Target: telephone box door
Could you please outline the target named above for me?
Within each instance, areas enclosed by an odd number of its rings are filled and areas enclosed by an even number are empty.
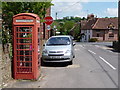
[[[28,74],[31,74],[33,72],[32,68],[33,64],[32,66],[33,56],[33,44],[32,46],[33,42],[33,33],[32,35],[33,31],[33,26],[21,26],[23,27],[18,26],[18,28],[16,25],[15,30],[16,28],[14,35],[15,37],[14,42],[17,42],[13,44],[16,44],[14,48],[14,51],[16,51],[15,56],[17,56],[13,58],[16,60],[17,60],[14,65],[16,65],[14,69],[16,69],[15,72],[16,70],[15,74],[16,73],[15,77],[17,77],[17,74],[22,74],[18,76],[19,78],[23,76],[24,75],[24,78],[29,78],[27,77],[31,78],[29,79],[34,78],[30,75]],[[23,74],[26,74],[26,77],[25,75]]]

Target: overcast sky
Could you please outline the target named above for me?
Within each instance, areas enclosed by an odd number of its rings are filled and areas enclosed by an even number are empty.
[[[54,0],[51,2],[55,5],[53,7],[52,5],[51,15],[55,20],[55,14],[57,11],[57,17],[58,19],[61,18],[68,16],[81,17],[85,17],[89,14],[92,14],[92,12],[95,16],[100,17],[118,17],[118,4],[117,0],[107,0],[109,1],[105,0]]]

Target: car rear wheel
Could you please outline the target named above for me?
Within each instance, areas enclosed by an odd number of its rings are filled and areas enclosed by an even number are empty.
[[[41,59],[41,66],[44,66],[45,65],[45,61],[44,63],[42,56]]]
[[[75,58],[75,55],[73,55],[73,58]]]

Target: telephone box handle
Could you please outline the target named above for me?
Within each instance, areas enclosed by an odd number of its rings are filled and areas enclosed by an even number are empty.
[[[34,51],[34,49],[31,50]]]

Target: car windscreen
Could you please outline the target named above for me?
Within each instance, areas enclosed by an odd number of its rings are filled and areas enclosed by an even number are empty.
[[[69,45],[70,44],[70,40],[69,37],[53,37],[51,38],[47,41],[46,45]]]

